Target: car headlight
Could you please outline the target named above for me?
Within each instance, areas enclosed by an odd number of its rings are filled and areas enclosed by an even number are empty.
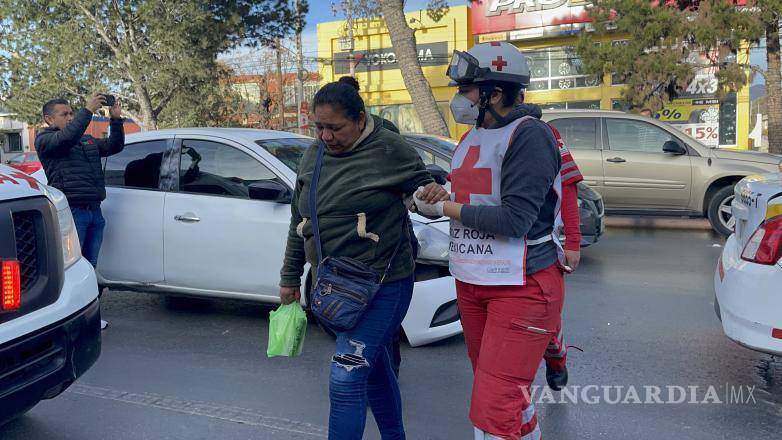
[[[448,262],[450,239],[447,234],[429,225],[413,221],[413,229],[419,244],[418,261],[448,266]]]
[[[62,250],[64,269],[67,269],[78,261],[81,256],[81,252],[78,235],[70,208],[69,207],[65,194],[55,188],[44,185],[42,191],[52,203],[57,211],[58,224],[61,238]]]
[[[64,269],[67,269],[74,264],[80,259],[81,255],[79,240],[72,214],[70,209],[67,207],[57,212],[59,227],[61,238]]]

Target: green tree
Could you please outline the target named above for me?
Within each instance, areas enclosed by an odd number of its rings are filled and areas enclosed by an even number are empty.
[[[633,107],[647,107],[658,109],[682,92],[698,74],[710,73],[716,76],[719,96],[734,91],[747,84],[756,73],[767,77],[767,85],[776,72],[776,86],[779,90],[779,45],[776,46],[776,69],[770,58],[768,74],[749,64],[748,42],[756,42],[768,33],[769,28],[778,29],[781,0],[758,0],[746,7],[738,7],[730,0],[681,1],[653,2],[643,0],[598,0],[590,10],[595,32],[581,34],[576,47],[587,71],[592,74],[619,74],[624,80],[623,98]],[[769,86],[769,137],[771,149],[782,154],[782,129],[772,135],[772,105],[778,105],[774,112],[782,116],[781,102],[773,104],[772,91]],[[767,44],[769,57],[774,53],[773,44]]]
[[[58,96],[79,100],[96,91],[113,93],[123,100],[128,112],[146,129],[157,129],[160,120],[168,124],[179,119],[203,123],[205,117],[214,112],[225,70],[217,61],[218,54],[242,44],[259,45],[290,33],[297,24],[296,13],[287,0],[227,0],[217,1],[195,0],[4,0],[0,4],[0,13],[5,19],[0,24],[0,57],[4,58],[5,70],[0,87],[0,95],[5,98],[4,106],[29,122],[40,121],[40,106],[48,99]]]
[[[241,126],[241,112],[244,104],[238,91],[232,86],[231,81],[235,73],[231,68],[220,63],[211,76],[202,80],[192,89],[185,93],[178,93],[172,99],[166,111],[162,112],[158,122],[161,127],[237,127]]]

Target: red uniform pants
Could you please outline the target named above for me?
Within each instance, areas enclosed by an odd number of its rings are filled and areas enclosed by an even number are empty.
[[[474,372],[470,419],[477,429],[502,440],[526,440],[540,437],[536,416],[529,400],[530,394],[529,387],[533,381],[538,367],[549,344],[559,331],[564,300],[564,276],[556,263],[543,270],[526,276],[527,284],[523,286],[485,286],[456,282],[457,297],[468,353]]]

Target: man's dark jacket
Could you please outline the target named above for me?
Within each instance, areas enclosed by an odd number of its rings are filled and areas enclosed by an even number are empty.
[[[50,185],[62,191],[71,205],[88,205],[99,204],[106,196],[104,176],[100,157],[106,157],[120,152],[124,147],[123,120],[111,118],[109,139],[98,139],[84,134],[92,118],[92,113],[86,109],[82,109],[76,115],[71,123],[61,130],[56,128],[44,128],[36,135],[35,146]]]

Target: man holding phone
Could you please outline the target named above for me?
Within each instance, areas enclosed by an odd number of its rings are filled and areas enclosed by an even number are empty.
[[[61,190],[68,200],[77,230],[83,255],[95,268],[102,242],[105,223],[100,206],[106,195],[104,176],[101,158],[122,152],[124,145],[124,130],[120,103],[111,95],[96,94],[89,98],[84,108],[75,114],[66,99],[52,99],[43,106],[43,116],[47,127],[38,132],[35,141],[35,146],[47,177],[49,185]],[[85,133],[92,119],[92,115],[100,108],[110,104],[110,131],[108,139],[97,139]],[[103,320],[100,327],[105,328],[107,323]]]

